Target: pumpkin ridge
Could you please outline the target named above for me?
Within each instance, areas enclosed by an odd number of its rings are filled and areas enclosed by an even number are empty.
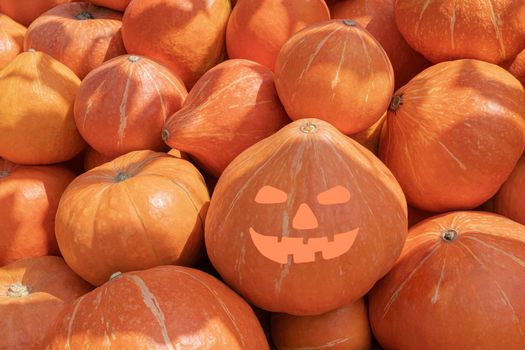
[[[509,258],[515,263],[519,265],[523,268],[525,268],[525,261],[505,251],[496,245],[487,243],[488,242],[484,242],[473,236],[464,234],[465,235],[464,239],[466,239],[474,241],[486,247],[490,248],[494,250],[500,254],[504,255],[508,258]],[[485,235],[487,234],[480,233],[477,235]]]
[[[76,317],[76,315],[80,306],[80,305],[86,296],[90,294],[91,293],[89,293],[80,297],[74,304],[75,305],[70,319],[68,325],[67,336],[65,344],[65,348],[70,349],[70,338],[72,334],[72,329],[73,323]]]

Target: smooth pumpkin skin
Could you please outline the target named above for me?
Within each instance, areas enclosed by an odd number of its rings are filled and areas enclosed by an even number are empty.
[[[494,198],[494,211],[511,219],[525,225],[525,156],[520,159],[520,160],[510,176],[500,189]]]
[[[183,108],[168,118],[163,131],[163,139],[171,147],[189,153],[195,161],[213,176],[218,177],[232,160],[248,147],[276,132],[290,121],[281,104],[274,85],[274,76],[270,69],[258,63],[242,59],[232,59],[224,62],[211,69],[201,78],[190,92],[184,104]]]
[[[282,48],[279,54],[275,69],[275,83],[280,98],[289,116],[294,120],[302,118],[318,118],[329,122],[345,134],[352,134],[360,132],[368,128],[378,121],[387,109],[394,89],[394,75],[388,56],[378,42],[364,29],[353,20],[331,20],[312,25],[293,35]]]
[[[0,12],[10,17],[17,22],[27,27],[39,16],[48,10],[58,5],[71,2],[71,0],[2,0],[0,3]]]
[[[181,80],[168,69],[152,60],[145,57],[130,55],[123,55],[110,60],[90,73],[82,82],[75,101],[75,120],[80,133],[90,146],[106,156],[114,158],[132,151],[147,149],[158,151],[164,150],[166,146],[161,137],[161,132],[166,119],[181,108],[187,95],[186,89]]]
[[[231,9],[230,0],[212,0],[208,1],[192,0],[187,1],[173,0],[152,0],[148,1],[132,1],[126,10],[123,20],[122,36],[126,47],[129,53],[142,55],[152,58],[169,68],[182,79],[187,87],[191,88],[200,77],[208,70],[223,60],[225,49],[225,33],[228,19]]]
[[[26,35],[27,28],[13,20],[6,15],[0,13],[0,70],[14,59],[23,49],[24,36]]]
[[[367,129],[355,134],[349,136],[358,142],[369,150],[377,156],[379,149],[380,137],[383,130],[386,119],[387,113],[385,112],[381,118],[377,122]]]
[[[0,348],[16,350],[36,350],[42,348],[44,338],[48,330],[52,329],[54,321],[63,309],[77,298],[92,290],[91,286],[75,274],[65,263],[61,258],[53,256],[40,257],[23,259],[0,268],[0,323],[0,327],[5,333],[0,339]]]
[[[252,304],[265,310],[296,315],[314,315],[330,311],[358,300],[391,268],[401,251],[407,230],[406,202],[400,187],[391,173],[371,152],[327,123],[317,119],[307,119],[294,122],[240,154],[227,168],[220,178],[215,188],[206,220],[205,239],[209,258],[224,280]],[[307,259],[297,263],[300,254],[284,249],[286,262],[282,263],[260,250],[253,240],[253,231],[266,236],[274,236],[276,243],[280,236],[317,241],[358,229],[356,238],[345,251],[332,255],[328,249],[318,250],[313,260]],[[318,203],[318,195],[341,186],[349,192],[349,199],[331,205]],[[286,199],[274,204],[263,204],[255,201],[264,186],[274,186]],[[318,227],[301,224],[306,209],[310,222],[317,221]],[[326,260],[323,255],[330,254]]]
[[[442,212],[449,210],[475,208],[493,196],[511,173],[525,147],[525,94],[523,86],[509,73],[502,68],[489,63],[475,60],[456,60],[435,65],[425,70],[396,92],[393,105],[387,116],[386,131],[380,146],[380,157],[394,174],[402,186],[410,205],[427,211]]]
[[[46,54],[39,52],[24,52],[19,55],[0,72],[0,140],[0,156],[18,164],[49,164],[62,162],[75,157],[86,146],[78,131],[74,122],[73,109],[74,100],[80,84],[80,80],[70,69]]]
[[[366,304],[362,298],[354,303],[329,312],[324,314],[311,316],[293,316],[285,314],[273,314],[271,326],[272,334],[272,338],[278,349],[284,350],[295,349],[338,350],[369,350],[371,347],[371,332],[368,320],[368,314]]]
[[[269,348],[262,329],[249,305],[219,280],[201,271],[178,266],[161,266],[143,271],[138,271],[117,275],[107,283],[82,297],[63,311],[55,328],[48,334],[45,350],[66,349],[68,344],[74,349],[81,348],[111,349],[203,348],[215,350],[235,350],[256,349],[264,350]]]
[[[374,335],[385,349],[428,350],[473,349],[485,350],[502,349],[517,350],[525,347],[520,319],[525,318],[525,299],[523,294],[524,276],[523,272],[525,255],[525,226],[498,215],[484,212],[453,212],[431,218],[411,228],[402,255],[392,270],[374,288],[369,295],[369,316]],[[458,234],[454,240],[444,240],[446,230],[453,230]],[[447,237],[455,237],[452,232]]]
[[[83,278],[94,285],[102,285],[115,271],[126,271],[141,270],[164,264],[192,265],[199,257],[203,243],[203,228],[209,196],[204,180],[196,168],[189,162],[166,154],[149,151],[136,151],[127,154],[83,174],[74,180],[63,195],[58,208],[55,225],[57,242],[64,258],[70,267]]]
[[[91,71],[107,60],[126,53],[120,31],[122,24],[122,14],[118,12],[83,2],[75,2],[58,6],[46,12],[31,24],[26,35],[24,46],[26,50],[30,48],[47,53],[69,67],[81,80]]]
[[[248,59],[260,63],[273,70],[280,50],[287,40],[295,33],[309,25],[330,19],[330,13],[324,0],[305,0],[301,1],[289,0],[239,0],[233,9],[229,20],[226,35],[227,52],[230,58],[239,58]]]
[[[505,68],[506,69],[518,79],[522,84],[523,85],[525,85],[525,50],[522,50],[521,52],[516,55],[513,59],[502,64],[501,66]]]
[[[90,0],[88,1],[96,5],[101,6],[115,10],[119,11],[124,12],[131,1],[132,0]]]

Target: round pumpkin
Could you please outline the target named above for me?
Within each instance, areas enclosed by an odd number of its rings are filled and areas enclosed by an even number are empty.
[[[395,86],[398,88],[404,85],[417,74],[429,66],[430,64],[424,57],[412,49],[406,42],[397,28],[394,16],[394,0],[343,0],[334,3],[331,9],[332,18],[337,19],[342,19],[349,18],[356,21],[372,35],[381,45],[387,54],[393,67],[395,79]]]
[[[78,77],[68,68],[44,53],[31,51],[20,54],[0,72],[0,157],[4,158],[19,164],[49,164],[61,162],[71,159],[81,152],[85,145],[76,127],[73,114],[73,106],[76,93],[80,84]]]
[[[244,58],[260,63],[273,70],[277,57],[282,46],[293,34],[307,26],[315,23],[330,20],[330,13],[324,0],[308,0],[304,1],[288,0],[240,0],[233,9],[228,22],[226,37],[227,50],[229,58]]]
[[[90,291],[92,287],[75,274],[70,269],[61,258],[52,256],[43,256],[43,257],[23,259],[0,268],[0,321],[0,328],[5,331],[0,339],[0,348],[14,350],[41,349],[47,331],[53,327],[53,323],[63,309],[77,298]]]
[[[0,3],[0,12],[10,17],[17,22],[27,27],[39,16],[48,10],[58,5],[71,2],[71,0],[2,0]]]
[[[329,312],[324,314],[311,316],[295,316],[284,314],[273,314],[271,324],[272,338],[278,350],[299,349],[332,350],[369,350],[371,347],[371,335],[370,326],[368,320],[367,308],[362,298],[354,303]]]
[[[0,31],[3,35],[0,35],[0,70],[14,59],[23,49],[24,36],[25,36],[27,29],[6,15],[0,13]]]
[[[47,338],[46,349],[87,348],[101,349],[105,348],[124,349],[155,349],[159,348],[174,349],[206,348],[220,350],[269,349],[262,329],[249,305],[226,286],[215,278],[199,270],[176,266],[161,266],[152,269],[115,275],[109,282],[80,298],[62,312],[54,329],[50,331]]]
[[[525,318],[525,298],[523,294],[525,258],[525,227],[501,216],[482,212],[454,212],[431,218],[413,227],[410,231],[401,257],[386,277],[377,284],[369,295],[369,316],[373,332],[381,345],[386,349],[420,350],[471,349],[487,350],[500,349],[516,350],[525,348],[525,341],[520,320]]]
[[[265,310],[296,315],[314,315],[326,312],[353,302],[365,295],[377,280],[387,273],[401,252],[407,229],[406,202],[400,187],[391,173],[371,152],[324,121],[313,119],[306,119],[291,123],[275,134],[261,141],[240,154],[227,168],[220,178],[215,189],[206,220],[205,241],[210,260],[226,282],[240,293],[251,303]]]
[[[345,134],[353,134],[365,130],[377,122],[387,109],[394,87],[394,77],[392,67],[387,55],[379,43],[364,29],[353,20],[333,20],[319,23],[308,27],[292,36],[282,48],[277,59],[275,70],[275,83],[280,98],[289,116],[294,120],[301,118],[318,118],[329,122]]]
[[[494,195],[510,174],[524,150],[525,144],[525,94],[523,86],[509,73],[499,66],[480,61],[467,59],[440,63],[425,70],[396,92],[387,117],[386,130],[381,140],[380,157],[392,171],[403,188],[409,204],[424,210],[440,212],[456,209],[469,209],[477,207]]]
[[[274,84],[274,76],[270,69],[252,61],[240,59],[224,61],[212,69],[201,78],[190,92],[182,109],[169,117],[161,136],[169,146],[188,153],[208,172],[218,177],[235,157],[248,147],[277,131],[289,121],[277,95]]]
[[[79,176],[72,182],[63,195],[59,205],[56,217],[56,236],[60,250],[69,266],[78,274],[93,285],[102,285],[115,271],[125,271],[140,270],[160,265],[168,264],[191,265],[199,258],[203,239],[204,219],[209,200],[208,192],[202,177],[196,168],[189,162],[166,154],[149,151],[138,151],[129,153]]]
[[[90,0],[88,1],[96,5],[101,6],[115,10],[124,12],[129,4],[131,0]]]
[[[493,203],[494,207],[494,211],[522,224],[525,225],[525,156],[520,159],[520,160],[510,176],[496,195]]]
[[[107,62],[90,73],[82,82],[75,101],[75,118],[77,126],[82,136],[92,148],[109,157],[116,157],[132,151],[147,149],[161,151],[166,147],[161,137],[161,132],[166,118],[180,109],[187,95],[186,88],[180,79],[163,66],[145,57],[130,55],[123,55]]]
[[[91,71],[107,60],[125,53],[125,50],[120,31],[122,14],[118,12],[83,2],[75,2],[58,6],[46,12],[30,25],[25,40],[25,50],[31,48],[45,52],[69,67],[81,80]]]
[[[123,21],[122,34],[125,45],[129,53],[144,55],[156,60],[169,68],[184,81],[187,87],[191,88],[204,73],[222,60],[224,56],[225,46],[225,33],[228,19],[231,10],[229,1],[223,0],[210,0],[206,1],[190,0],[185,1],[173,0],[150,0],[148,1],[134,1],[127,7]]]

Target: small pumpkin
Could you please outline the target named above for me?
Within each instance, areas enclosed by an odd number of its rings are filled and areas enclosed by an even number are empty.
[[[23,49],[24,36],[25,36],[27,29],[6,15],[1,13],[0,14],[0,31],[4,34],[0,36],[0,70],[4,67],[16,57]]]
[[[500,189],[494,198],[493,205],[494,211],[522,224],[525,225],[525,156],[523,156],[518,163],[510,176]]]
[[[119,11],[124,12],[131,1],[132,0],[90,0],[88,1],[96,5],[101,6],[115,10]]]
[[[10,17],[17,22],[27,27],[38,17],[49,9],[62,4],[71,2],[71,0],[2,0],[0,3],[0,12]]]

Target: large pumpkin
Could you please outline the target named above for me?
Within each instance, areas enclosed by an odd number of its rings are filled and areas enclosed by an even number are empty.
[[[289,116],[295,120],[301,118],[318,118],[329,122],[345,134],[352,134],[362,131],[376,123],[387,109],[394,87],[393,70],[387,55],[381,46],[370,34],[353,20],[331,20],[312,25],[297,33],[288,40],[279,53],[275,69],[275,83],[280,98]]]
[[[180,109],[187,95],[186,88],[180,79],[163,66],[148,58],[132,55],[124,55],[105,63],[90,73],[82,82],[75,101],[75,118],[77,126],[81,134],[91,147],[103,154],[110,157],[116,157],[132,151],[146,149],[161,151],[166,147],[161,137],[162,129],[166,118]]]
[[[273,70],[277,57],[282,46],[296,32],[311,24],[328,20],[330,19],[330,13],[324,0],[309,0],[305,1],[287,0],[240,0],[233,9],[228,24],[226,35],[227,50],[230,58],[245,58],[262,64]]]
[[[30,25],[25,40],[25,50],[31,48],[45,52],[69,67],[78,76],[82,79],[91,71],[107,60],[125,53],[125,50],[120,32],[122,15],[118,12],[82,2],[75,2],[58,6],[46,12]]]
[[[187,152],[210,173],[218,177],[226,167],[237,155],[250,146],[277,131],[289,121],[275,90],[273,73],[266,67],[248,60],[235,59],[221,63],[205,74],[192,89],[182,109],[168,118],[163,133],[163,139],[171,147]]]
[[[512,75],[496,65],[476,60],[456,60],[435,65],[424,71],[395,93],[387,118],[386,131],[380,145],[380,156],[399,181],[411,205],[429,211],[442,211],[467,208],[475,208],[494,195],[510,174],[525,147],[525,89]]]
[[[20,54],[0,72],[0,156],[11,161],[22,164],[50,164],[69,160],[81,152],[85,145],[76,128],[73,113],[73,106],[76,93],[80,84],[78,77],[68,68],[44,53],[32,51]]]
[[[89,0],[91,3],[108,8],[124,12],[131,0]]]
[[[27,29],[6,15],[0,13],[0,31],[3,35],[0,35],[0,70],[14,59],[23,49],[24,36],[25,36]]]
[[[230,2],[226,0],[210,0],[206,1],[194,0],[181,1],[177,0],[150,0],[148,1],[134,1],[128,6],[124,15],[122,33],[125,45],[129,53],[144,55],[158,61],[169,68],[183,80],[187,87],[191,87],[207,71],[223,59],[225,48],[225,32],[230,10]]]
[[[45,349],[51,350],[69,348],[75,349],[86,348],[101,349],[105,348],[120,349],[171,349],[264,350],[269,348],[262,329],[249,305],[220,281],[202,271],[176,266],[160,266],[149,270],[115,275],[109,282],[80,298],[63,312],[55,326],[48,335]]]
[[[499,213],[524,225],[525,225],[525,156],[520,159],[520,160],[510,176],[501,188],[495,197],[493,203],[495,212]]]
[[[71,0],[2,0],[0,3],[0,12],[10,17],[19,23],[27,27],[39,16],[46,11],[58,5],[71,2]]]
[[[434,350],[466,349],[492,350],[496,349],[517,350],[525,348],[525,340],[520,320],[525,318],[525,300],[523,289],[525,282],[525,226],[519,224],[498,215],[481,212],[455,212],[434,217],[414,226],[410,231],[401,257],[389,274],[377,284],[369,295],[369,312],[373,333],[385,349],[419,350],[423,349]]]
[[[62,310],[77,298],[90,291],[92,287],[75,274],[70,269],[61,258],[52,256],[42,256],[44,257],[23,259],[0,268],[0,319],[0,329],[4,330],[0,341],[0,348],[14,350],[42,349],[44,337]]]
[[[95,285],[102,285],[115,271],[131,271],[166,264],[192,265],[198,258],[202,247],[204,219],[209,199],[208,191],[202,177],[196,168],[189,162],[166,154],[149,151],[135,151],[127,154],[83,174],[73,181],[62,196],[56,216],[56,236],[60,250],[69,266],[84,279]]]
[[[323,313],[353,302],[360,298],[390,269],[402,249],[407,229],[406,203],[401,189],[388,169],[370,152],[353,140],[339,132],[328,123],[315,119],[306,119],[291,123],[278,132],[246,150],[231,163],[220,178],[214,192],[207,218],[205,234],[207,251],[211,261],[224,280],[253,304],[266,310],[297,315],[313,315]]]

